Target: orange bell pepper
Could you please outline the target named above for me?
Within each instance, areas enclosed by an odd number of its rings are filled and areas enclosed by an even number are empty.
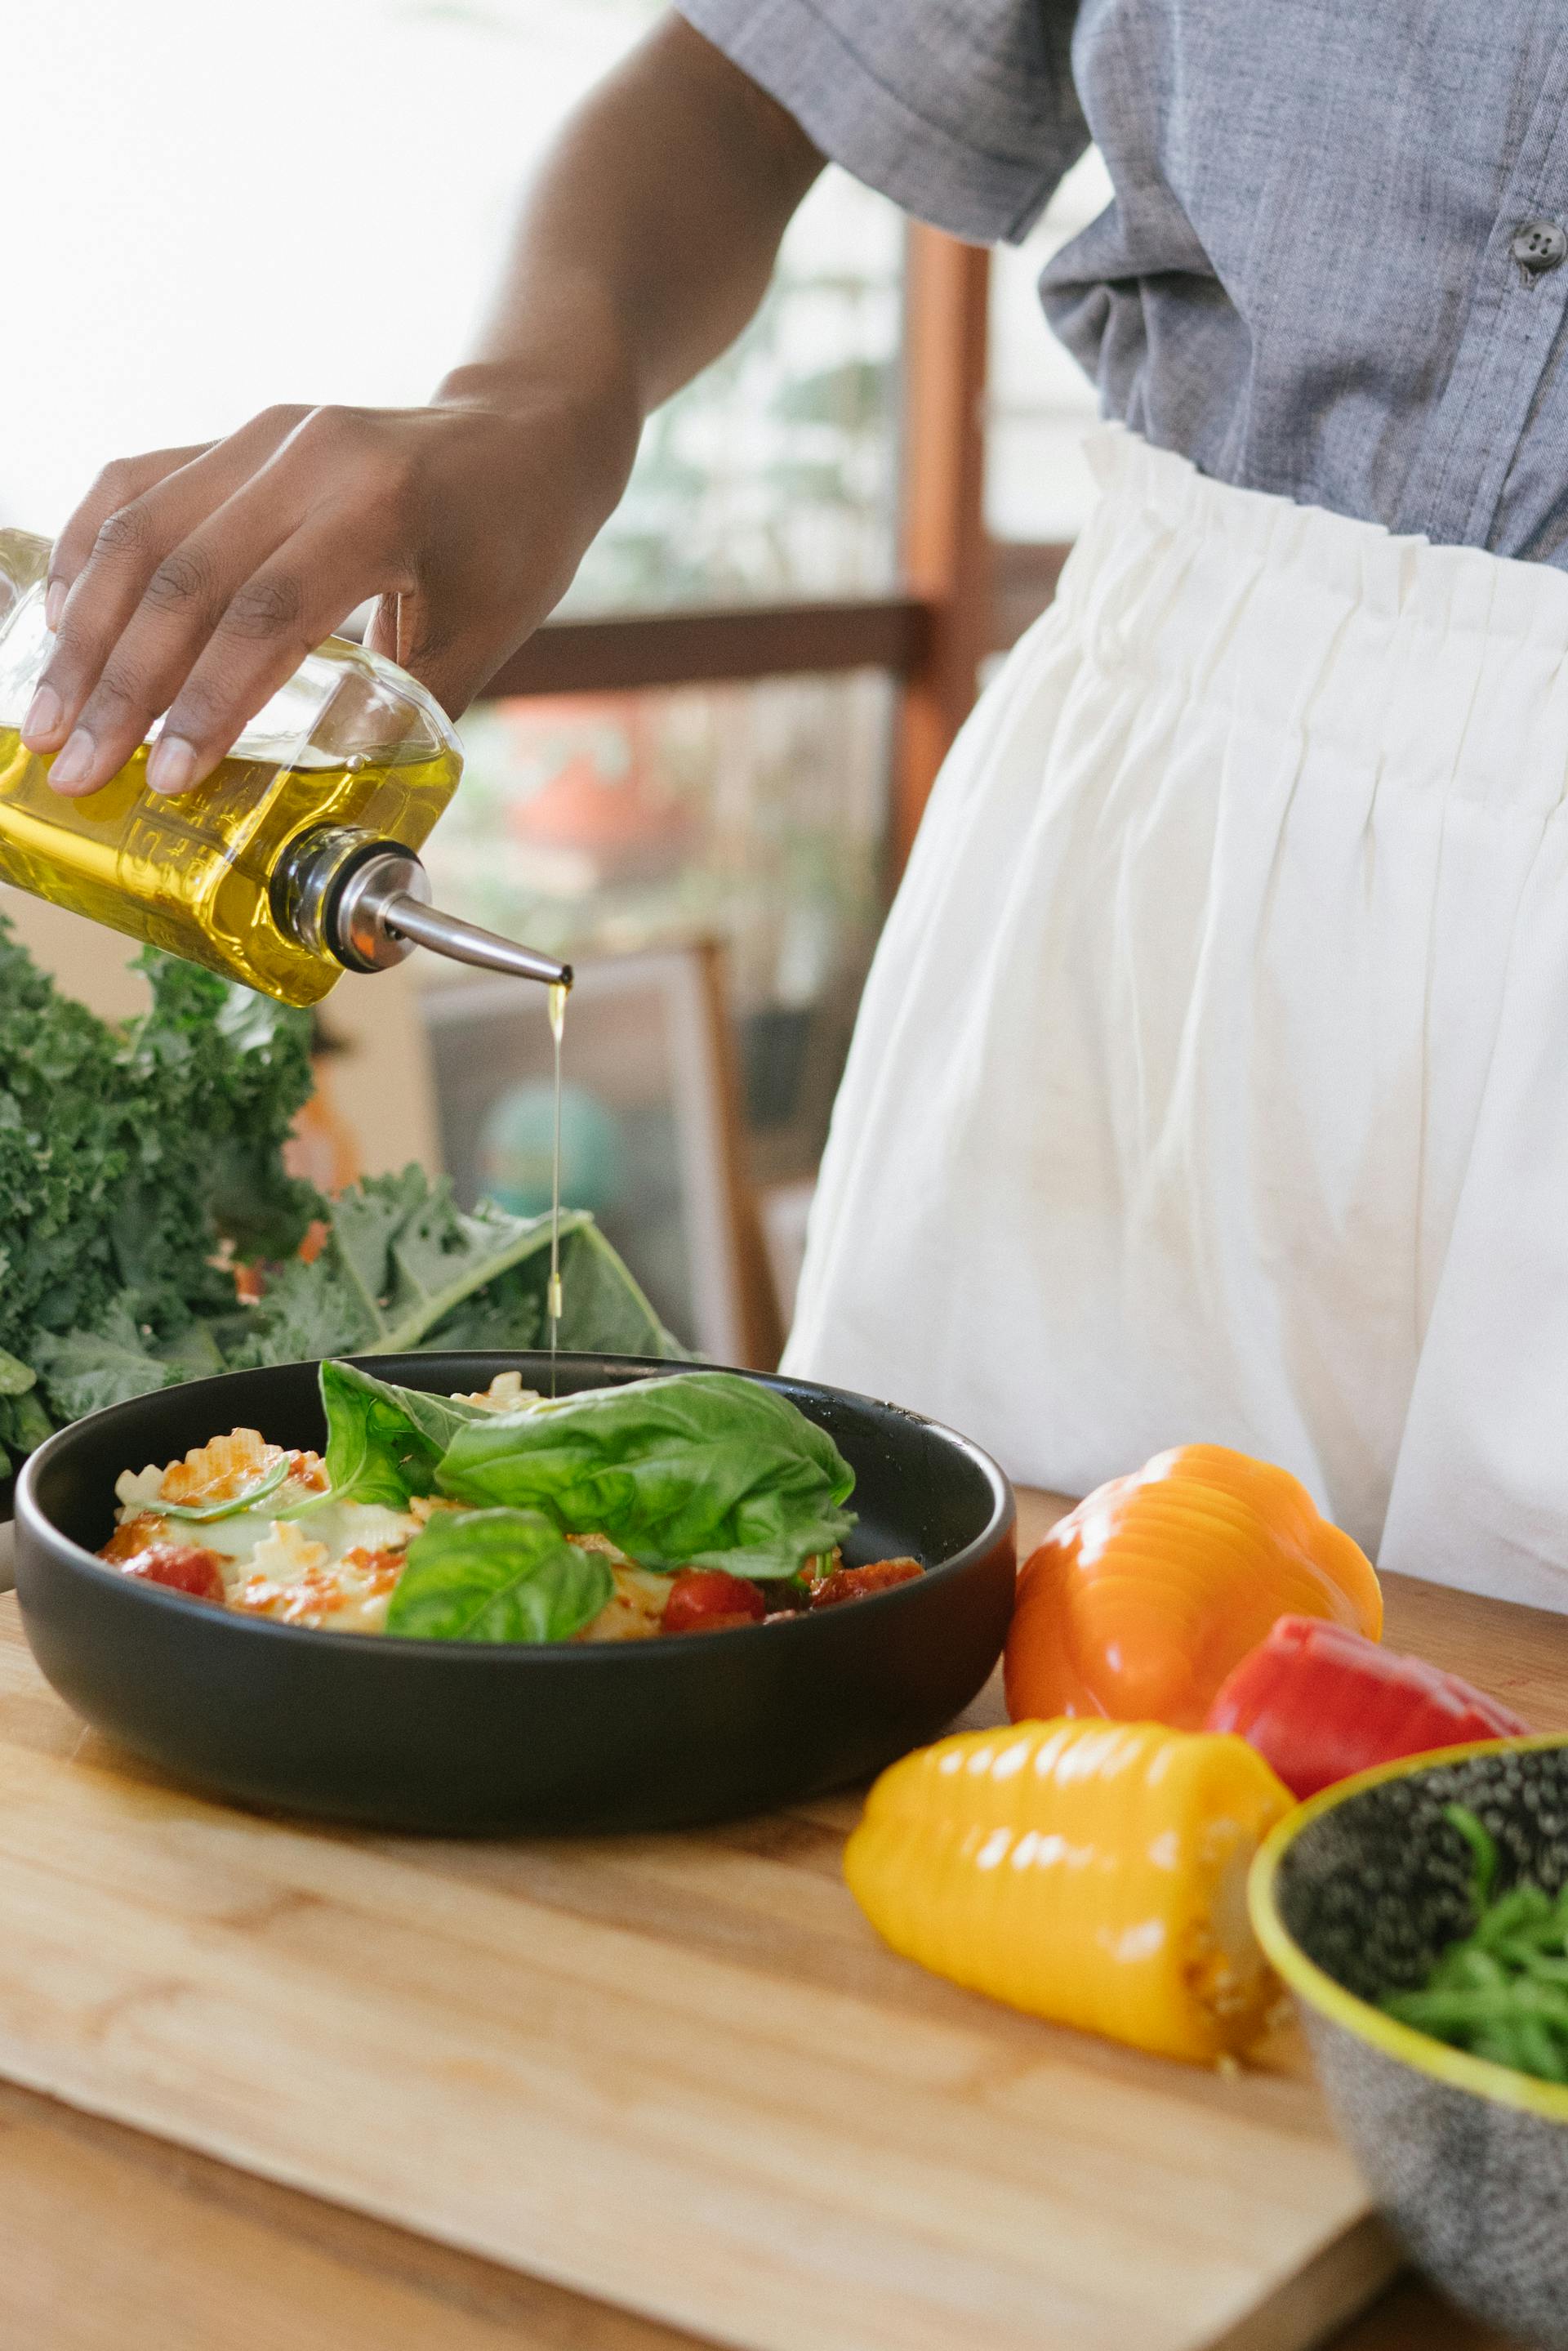
[[[895,1950],[963,1985],[1061,2023],[1105,2034],[1154,2053],[1202,2063],[1246,2050],[1265,2026],[1280,1991],[1249,1926],[1245,1887],[1252,1855],[1293,1801],[1262,1758],[1239,1738],[1175,1732],[1158,1725],[1058,1721],[951,1736],[896,1763],[877,1781],[844,1855],[847,1885],[872,1924]]]
[[[1106,1483],[1063,1520],[1023,1566],[1005,1655],[1006,1701],[1013,1719],[1092,1715],[1199,1729],[1221,1682],[1282,1614],[1324,1617],[1376,1639],[1382,1625],[1382,1596],[1372,1565],[1353,1540],[1322,1517],[1301,1481],[1280,1468],[1220,1447],[1191,1446],[1159,1454],[1138,1473]]]

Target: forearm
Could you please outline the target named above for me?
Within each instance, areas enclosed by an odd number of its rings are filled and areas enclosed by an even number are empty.
[[[456,712],[556,603],[625,486],[646,413],[732,341],[763,297],[786,224],[822,162],[794,120],[679,18],[670,16],[583,106],[555,145],[531,191],[493,319],[472,359],[448,375],[432,402],[415,410],[291,407],[270,410],[220,443],[118,461],[106,468],[56,543],[47,609],[59,637],[23,728],[28,747],[54,758],[54,788],[78,794],[96,789],[122,765],[160,711],[169,715],[148,772],[155,789],[181,791],[200,781],[308,649],[370,596],[381,600],[371,639],[410,666]]]
[[[794,120],[680,18],[669,17],[592,93],[557,139],[525,198],[504,276],[472,356],[444,378],[437,401],[530,407],[554,401],[575,408],[598,444],[585,485],[618,497],[647,414],[727,349],[754,313],[768,286],[784,231],[823,162]]]

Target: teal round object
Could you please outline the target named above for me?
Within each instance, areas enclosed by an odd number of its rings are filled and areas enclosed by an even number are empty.
[[[497,1098],[483,1120],[478,1146],[480,1189],[514,1215],[542,1215],[551,1206],[555,1090],[549,1080],[522,1081]],[[583,1087],[566,1084],[561,1100],[561,1188],[563,1204],[603,1216],[621,1197],[627,1156],[618,1118],[597,1096]]]

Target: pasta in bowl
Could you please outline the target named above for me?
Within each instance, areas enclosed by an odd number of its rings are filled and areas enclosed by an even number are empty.
[[[1015,1552],[1013,1497],[995,1462],[961,1435],[890,1405],[781,1376],[682,1372],[635,1359],[562,1353],[553,1374],[548,1355],[495,1352],[374,1356],[327,1373],[315,1362],[241,1372],[141,1395],[77,1422],[38,1448],[16,1485],[17,1586],[25,1631],[45,1675],[87,1721],[171,1774],[234,1801],[379,1826],[460,1834],[665,1828],[784,1804],[864,1776],[934,1735],[972,1699],[996,1664],[1012,1603]],[[411,1502],[441,1499],[464,1508],[430,1512],[386,1587],[318,1611],[308,1579],[352,1550],[373,1554],[387,1521],[334,1517],[350,1502],[417,1522]],[[628,1638],[582,1638],[606,1604],[561,1564],[562,1549],[620,1590],[607,1543],[663,1594],[658,1623]],[[161,1542],[220,1554],[223,1603],[130,1569],[147,1528],[122,1542],[131,1558],[100,1559],[130,1520],[168,1519]],[[721,1378],[761,1399],[744,1447],[689,1427],[699,1383]],[[702,1637],[670,1637],[682,1572],[751,1584],[763,1601],[699,1617]],[[846,1606],[829,1583],[891,1561],[919,1568]],[[276,1550],[254,1556],[280,1523],[329,1552],[289,1576]],[[679,1476],[648,1398],[661,1416],[683,1416],[694,1447]],[[236,1430],[256,1432],[225,1466],[204,1449]],[[639,1439],[600,1401],[607,1391],[628,1395]],[[540,1520],[522,1558],[514,1522],[506,1512]],[[272,1592],[228,1604],[259,1573]],[[759,1475],[757,1434],[780,1455]],[[342,1373],[342,1396],[330,1410],[322,1393]],[[454,1551],[432,1537],[467,1525]],[[247,1510],[255,1526],[223,1533]]]
[[[855,1479],[835,1444],[788,1400],[732,1372],[702,1370],[588,1389],[559,1401],[525,1387],[516,1369],[500,1373],[485,1389],[434,1399],[343,1362],[320,1366],[327,1451],[278,1446],[247,1426],[213,1437],[178,1460],[119,1474],[116,1531],[97,1555],[126,1574],[234,1611],[314,1628],[450,1639],[613,1642],[738,1627],[866,1597],[920,1575],[920,1561],[905,1556],[846,1567],[841,1547],[855,1520],[845,1506]]]

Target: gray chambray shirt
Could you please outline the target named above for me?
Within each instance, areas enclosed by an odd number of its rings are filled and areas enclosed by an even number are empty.
[[[1428,537],[1568,567],[1568,0],[678,0],[681,14],[785,106],[825,153],[917,215],[976,242],[1020,238],[1092,136],[1105,155],[1116,201],[1044,269],[1040,290],[1051,325],[1097,384],[1104,411],[1217,478]]]

